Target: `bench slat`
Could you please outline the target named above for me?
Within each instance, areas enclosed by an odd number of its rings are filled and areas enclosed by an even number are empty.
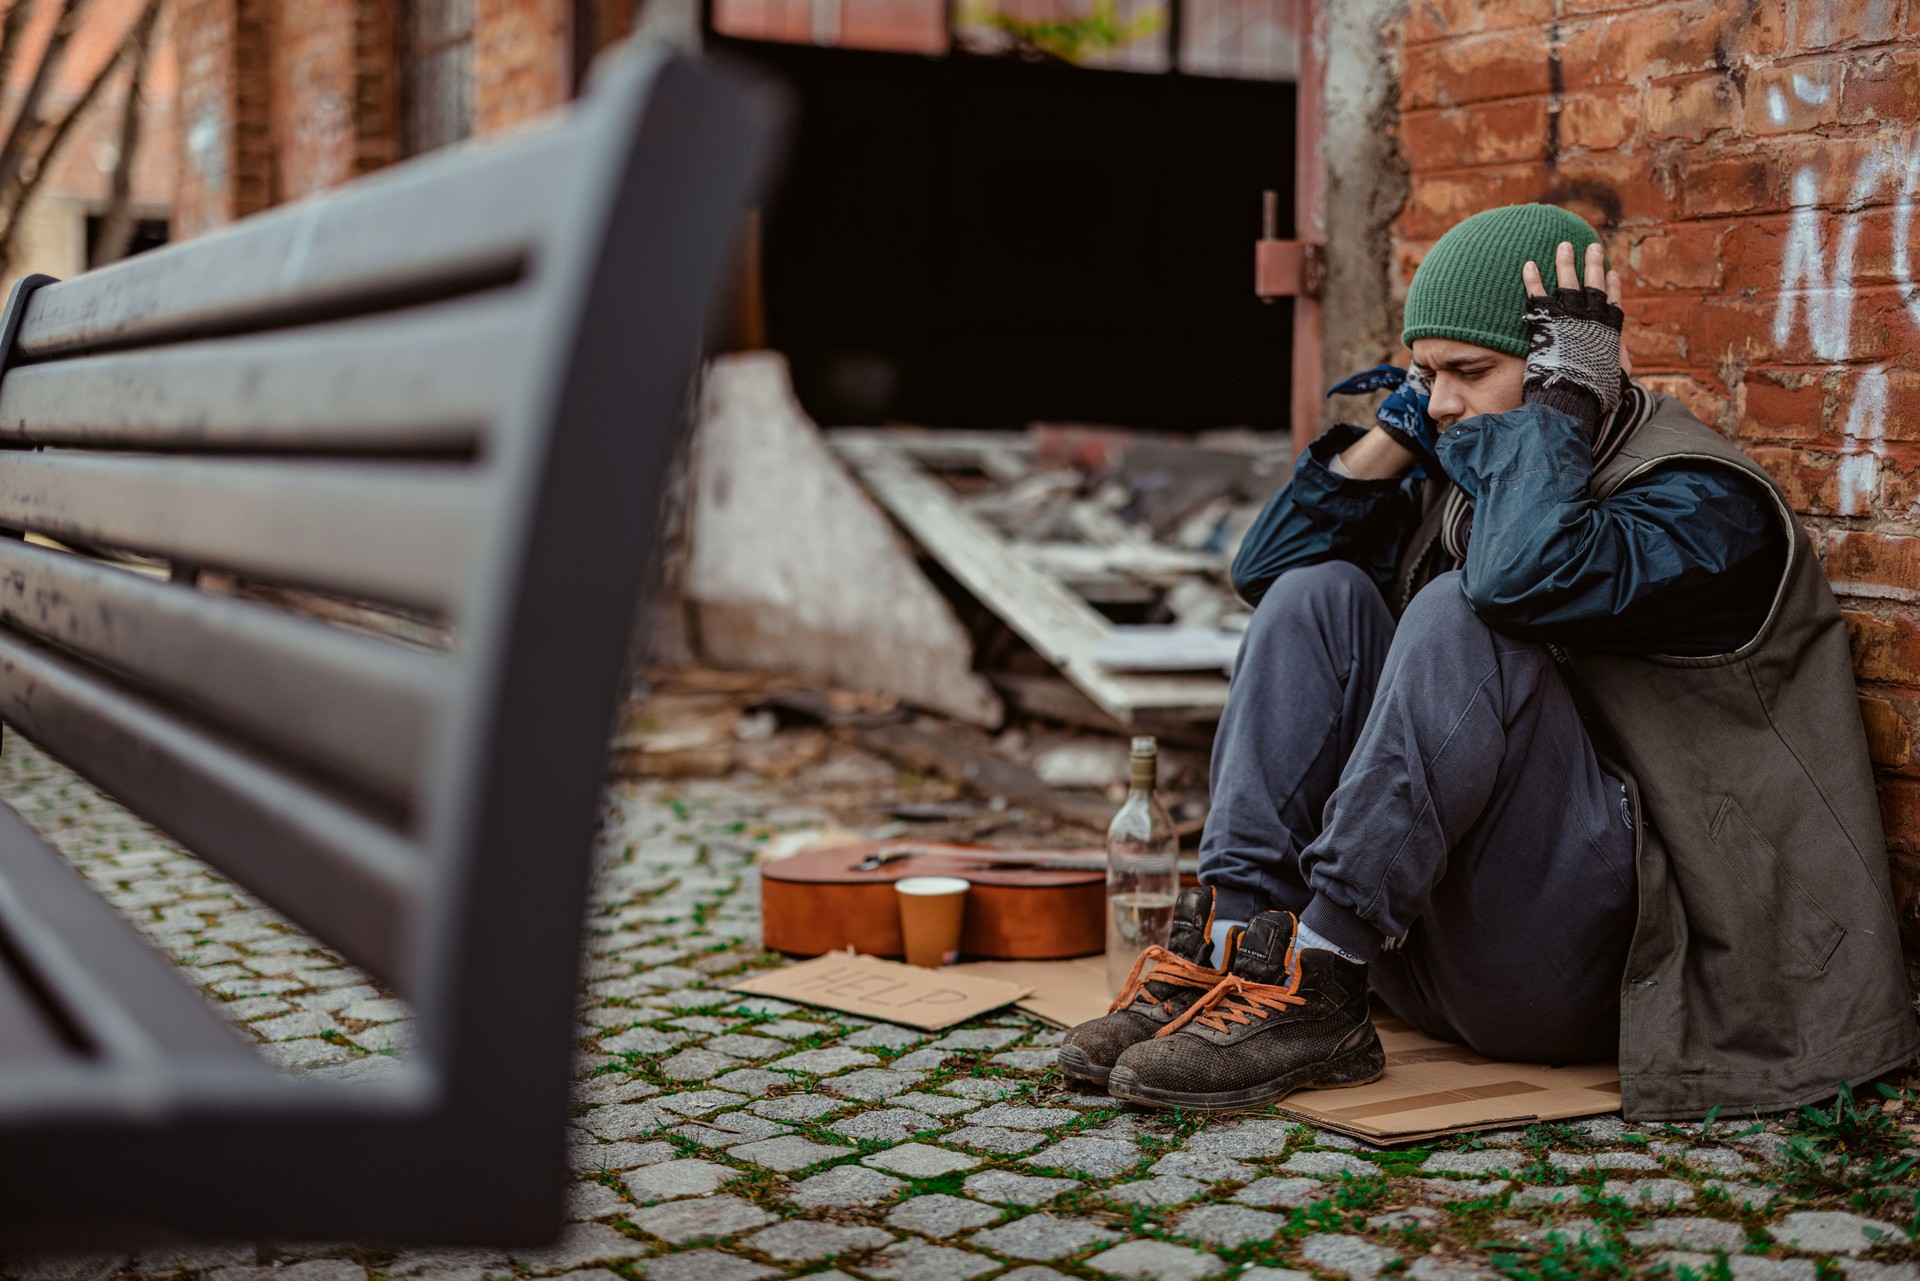
[[[150,1062],[158,1055],[230,1069],[262,1066],[255,1052],[194,988],[187,985],[172,962],[148,945],[121,914],[107,904],[78,873],[9,807],[0,806],[0,947],[8,956],[0,965],[0,986],[14,982],[16,999],[59,1004],[59,1016],[41,1008],[40,1051],[58,1055],[56,1062],[37,1056],[34,1065],[72,1083],[81,1067]],[[0,1101],[23,1074],[17,1061],[0,1078]],[[0,1029],[0,1043],[12,1034]]]
[[[0,538],[0,621],[74,650],[197,710],[204,710],[244,734],[314,762],[403,803],[417,795],[431,731],[450,694],[453,660],[256,605],[153,579],[73,554]]]
[[[343,955],[398,988],[407,985],[407,934],[417,912],[425,861],[420,851],[388,829],[293,778],[107,681],[73,661],[10,632],[0,631],[0,719],[303,927],[324,938]]]
[[[0,951],[0,1068],[10,1069],[22,1064],[70,1061],[77,1056],[76,1048],[68,1044],[35,992],[4,951]]]
[[[480,485],[473,468],[455,464],[262,461],[57,452],[0,453],[0,524],[96,545],[129,549],[261,579],[347,593],[390,603],[452,612],[464,587]]]
[[[510,140],[429,156],[330,193],[252,217],[213,236],[144,254],[34,292],[22,321],[15,350],[30,358],[105,346],[121,346],[304,322],[460,293],[512,280],[521,273],[543,229],[552,223],[554,192],[569,190],[585,148],[578,123],[569,121]]]
[[[353,322],[337,322],[220,341],[205,341],[16,367],[0,379],[0,439],[41,444],[115,445],[147,449],[261,449],[327,451],[472,451],[495,413],[524,347],[529,301],[521,290],[508,290],[495,297],[418,308]]]

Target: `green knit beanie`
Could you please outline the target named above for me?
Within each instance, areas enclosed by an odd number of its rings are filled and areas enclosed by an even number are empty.
[[[1418,266],[1406,300],[1402,341],[1408,346],[1423,336],[1452,339],[1519,356],[1528,354],[1527,330],[1522,318],[1526,293],[1521,277],[1525,262],[1535,262],[1549,291],[1555,286],[1555,253],[1560,242],[1572,242],[1577,264],[1584,264],[1585,248],[1599,237],[1584,219],[1559,207],[1541,204],[1522,204],[1487,210],[1465,219],[1443,235]]]

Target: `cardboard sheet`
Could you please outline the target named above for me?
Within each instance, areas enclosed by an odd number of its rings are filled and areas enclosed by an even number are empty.
[[[1618,1068],[1611,1064],[1560,1067],[1507,1063],[1483,1058],[1463,1046],[1430,1038],[1377,1007],[1375,1020],[1387,1058],[1387,1074],[1372,1084],[1350,1088],[1303,1091],[1281,1101],[1281,1111],[1379,1146],[1409,1144],[1451,1133],[1589,1116],[1615,1111],[1620,1107]],[[1064,1028],[1107,1012],[1103,957],[1052,962],[980,962],[949,967],[948,972],[1010,981],[1032,989],[1016,1006]]]
[[[832,953],[731,984],[729,990],[824,1007],[928,1030],[939,1030],[1017,1001],[1028,993],[1028,987],[993,977],[957,972],[965,967],[926,969],[863,955]]]
[[[1386,1052],[1387,1072],[1380,1080],[1366,1086],[1298,1092],[1280,1103],[1281,1110],[1377,1145],[1409,1144],[1451,1133],[1589,1116],[1616,1111],[1620,1108],[1619,1073],[1614,1063],[1560,1067],[1510,1063],[1482,1058],[1466,1047],[1428,1037],[1376,1007],[1375,1021]]]
[[[992,961],[968,962],[947,967],[947,971],[1008,982],[1029,990],[1016,1004],[1016,1008],[1038,1017],[1056,1027],[1069,1028],[1107,1013],[1110,1001],[1106,991],[1105,960],[1103,954],[1060,961]]]

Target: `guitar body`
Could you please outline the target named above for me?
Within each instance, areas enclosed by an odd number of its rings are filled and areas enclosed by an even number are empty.
[[[765,947],[786,953],[809,956],[851,948],[858,953],[897,957],[904,953],[894,881],[913,876],[959,876],[969,881],[960,948],[962,955],[983,959],[1056,960],[1104,951],[1105,856],[1085,851],[1002,851],[970,846],[892,841],[873,842],[806,851],[760,867]],[[1035,860],[1027,864],[1005,861],[1010,857]]]

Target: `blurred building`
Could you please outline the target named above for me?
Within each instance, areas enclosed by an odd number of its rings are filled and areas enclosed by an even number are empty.
[[[12,278],[32,271],[67,279],[94,264],[102,216],[107,210],[126,100],[126,72],[117,71],[65,141],[22,218],[8,274]],[[145,73],[140,140],[132,173],[132,205],[137,221],[133,250],[147,248],[167,240],[176,181],[175,119],[176,65],[171,46],[170,15],[163,11]],[[142,8],[142,0],[92,0],[40,108],[42,118],[57,118],[78,98],[116,51]],[[58,4],[37,6],[7,76],[1,128],[11,128],[60,9]]]
[[[175,0],[181,75],[182,167],[177,216],[181,235],[194,234],[251,212],[335,185],[399,159],[515,124],[571,98],[594,52],[626,31],[633,0]]]
[[[1247,266],[1265,189],[1293,210],[1299,0],[177,0],[182,169],[175,224],[184,236],[339,183],[396,160],[518,124],[575,95],[595,54],[636,27],[756,65],[790,87],[798,118],[782,181],[763,214],[744,333],[788,354],[802,401],[822,421],[1014,426],[1036,418],[1179,428],[1285,425],[1290,313],[1254,299]]]

